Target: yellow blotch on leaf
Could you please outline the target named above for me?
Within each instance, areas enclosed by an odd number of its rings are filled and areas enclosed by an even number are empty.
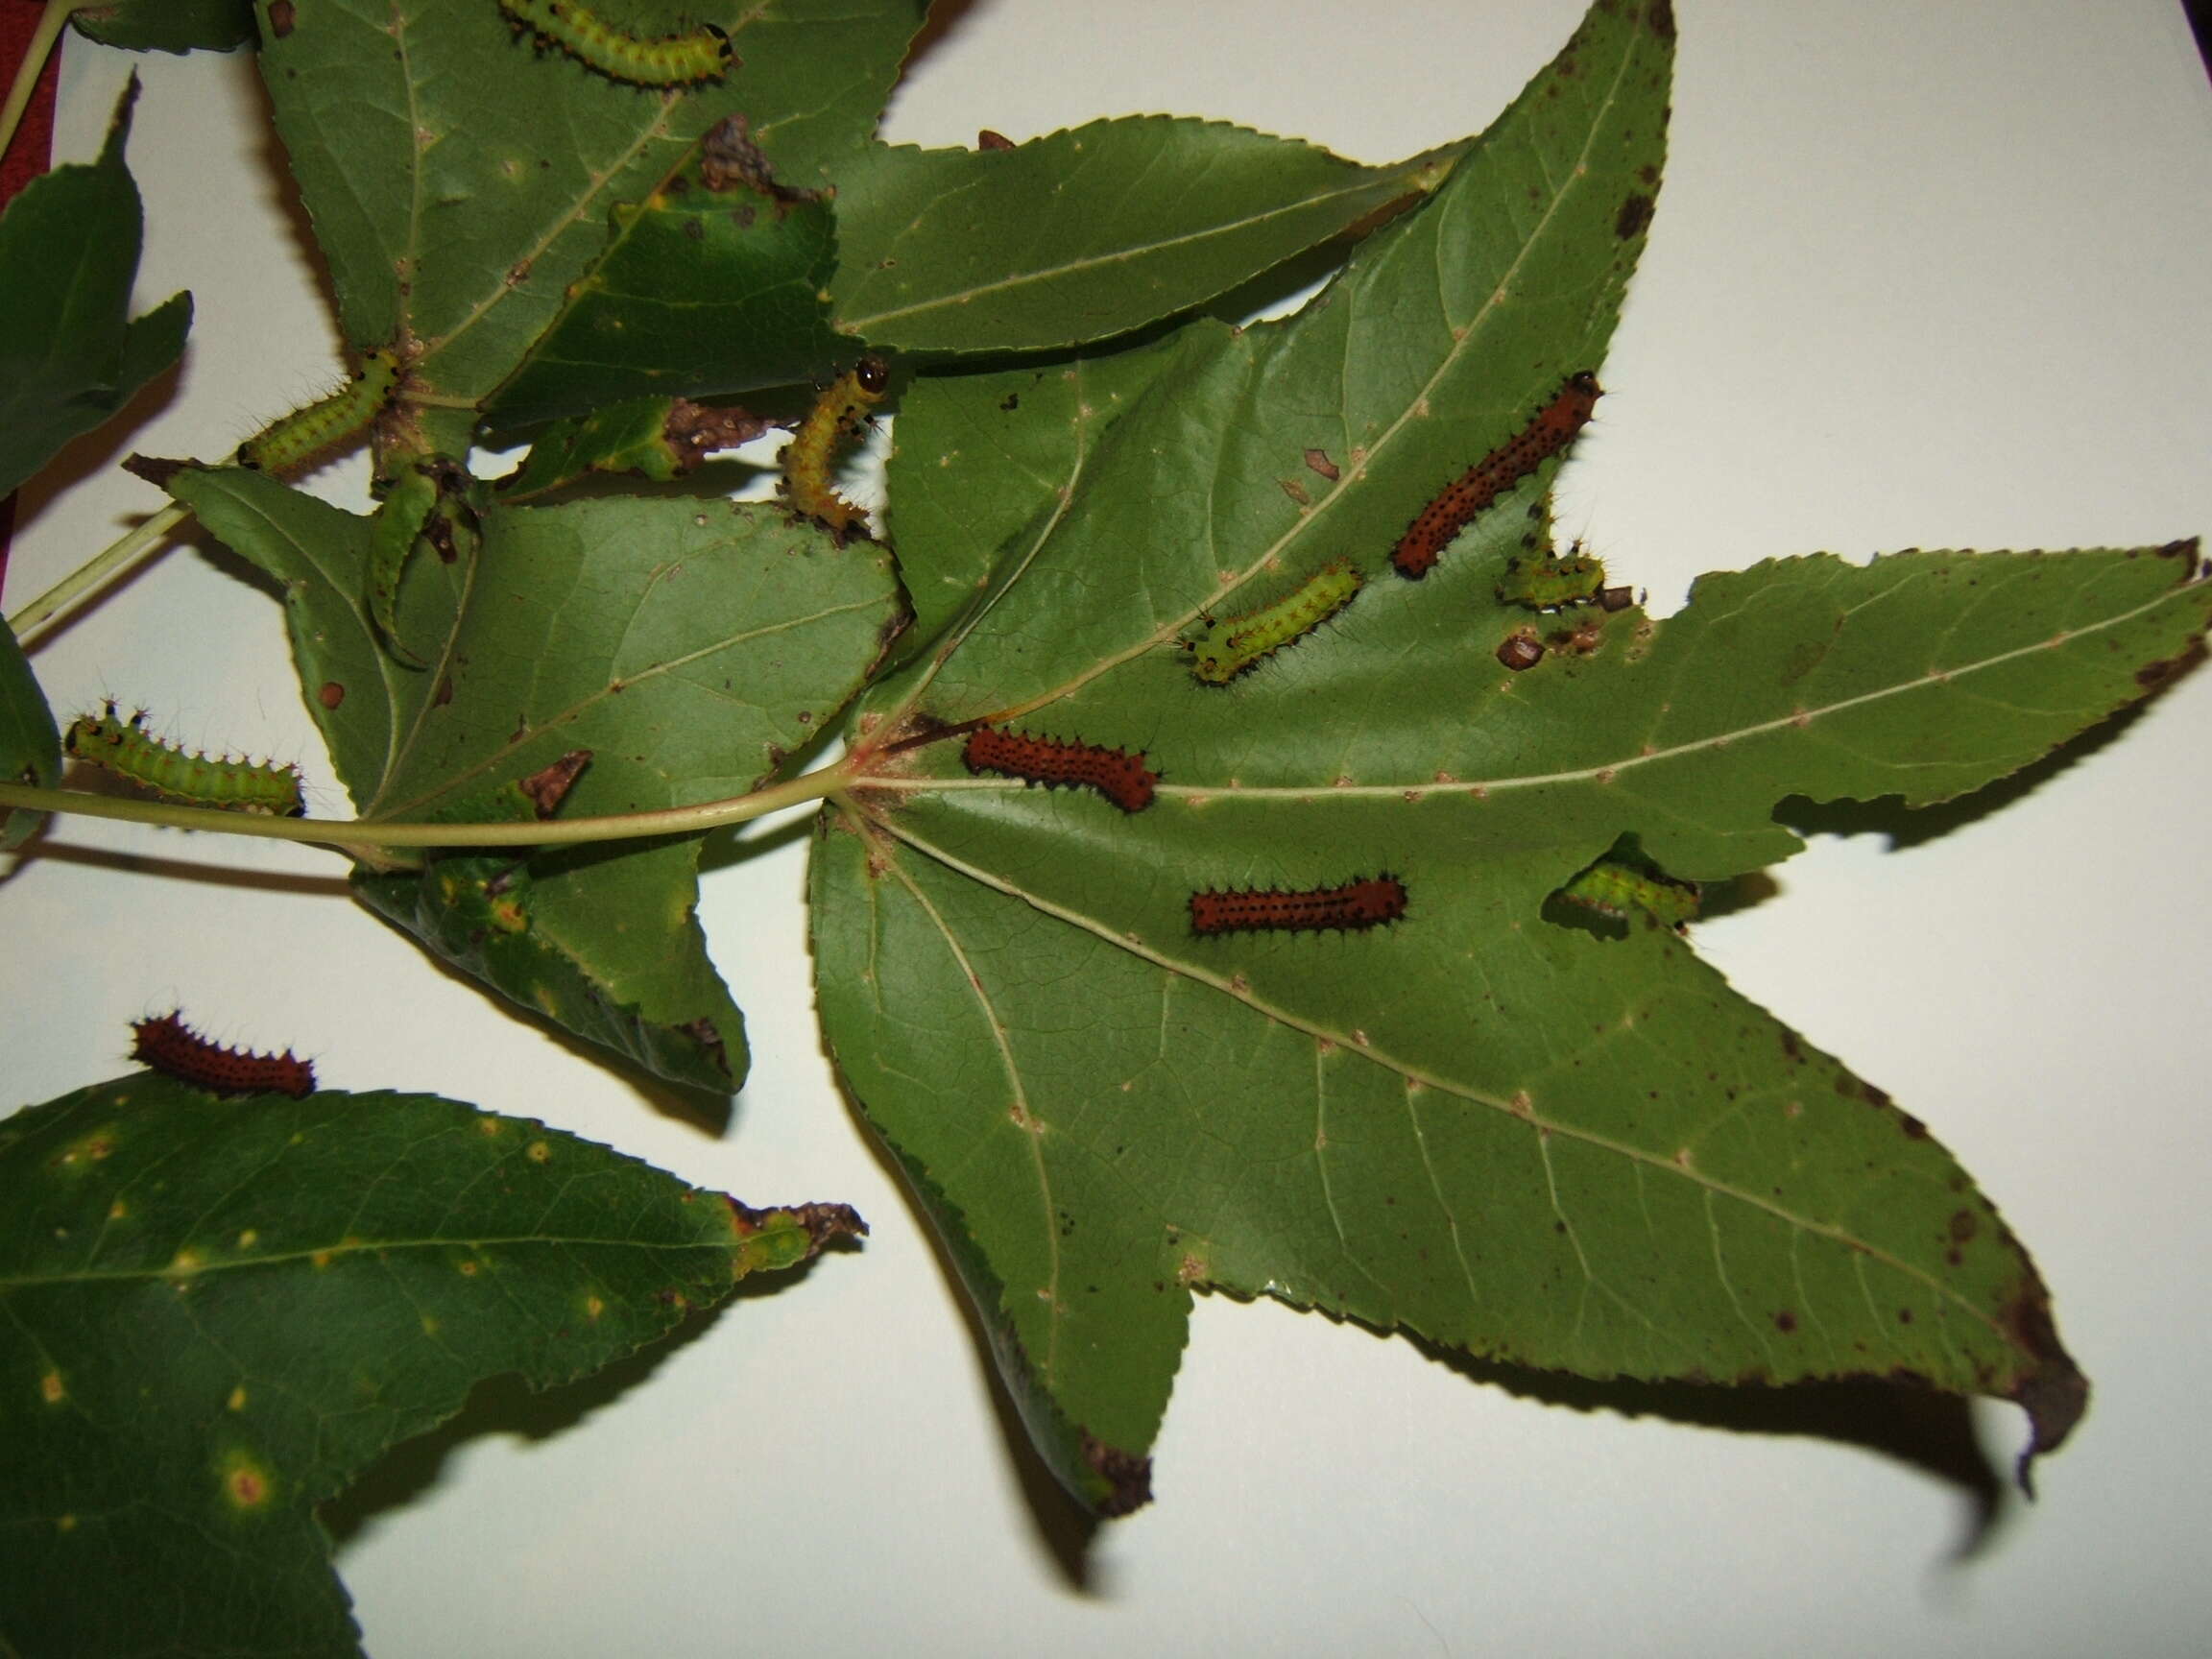
[[[262,1512],[268,1508],[276,1491],[275,1476],[263,1463],[243,1448],[233,1448],[223,1456],[218,1467],[221,1490],[226,1503],[235,1512],[243,1514]]]

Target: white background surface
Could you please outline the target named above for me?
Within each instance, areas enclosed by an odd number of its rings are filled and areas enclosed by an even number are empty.
[[[1953,1560],[1973,1518],[1961,1492],[1894,1459],[1839,1444],[1568,1410],[1471,1382],[1407,1346],[1268,1306],[1203,1298],[1156,1461],[1156,1505],[1097,1534],[1080,1585],[994,1402],[984,1361],[918,1219],[839,1100],[810,1016],[798,840],[709,877],[702,912],[757,1048],[754,1073],[724,1132],[670,1115],[636,1086],[503,1012],[345,899],[338,862],[314,852],[70,821],[0,884],[0,1038],[10,1100],[34,1101],[122,1070],[127,1021],[179,1002],[222,1039],[312,1052],[326,1086],[430,1089],[570,1128],[755,1202],[846,1198],[875,1223],[867,1248],[733,1306],[689,1342],[549,1405],[497,1390],[450,1432],[389,1464],[339,1560],[378,1656],[721,1655],[780,1647],[893,1653],[2202,1653],[2212,1627],[2212,1425],[2201,1279],[2212,1259],[2202,859],[2212,676],[2200,672],[2115,738],[2002,810],[1922,846],[1826,837],[1776,872],[1778,897],[1695,935],[1740,987],[1931,1121],[2038,1256],[2066,1338],[2099,1388],[2089,1419],[1973,1561]],[[1604,374],[1609,397],[1562,481],[1561,520],[1671,611],[1695,572],[1798,551],[2135,544],[2212,530],[2212,89],[2170,0],[1684,0],[1671,158],[1654,230]],[[985,0],[930,48],[890,111],[887,137],[944,145],[1153,109],[1231,118],[1381,161],[1484,126],[1572,32],[1581,0],[1462,0],[1459,4]],[[200,310],[182,380],[146,427],[71,452],[86,477],[58,499],[26,498],[7,589],[12,610],[160,501],[110,465],[126,451],[212,456],[337,377],[336,337],[271,177],[262,106],[244,60],[150,58],[131,156],[151,218],[141,303],[190,286]],[[63,719],[108,695],[154,706],[171,733],[300,759],[325,813],[345,809],[289,671],[277,607],[197,550],[179,548],[40,647],[34,661]],[[71,42],[58,155],[90,157],[130,59]],[[2023,1424],[1995,1407],[1984,1435],[2008,1461]]]

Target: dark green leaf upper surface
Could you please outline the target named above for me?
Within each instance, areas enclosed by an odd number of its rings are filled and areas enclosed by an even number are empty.
[[[1402,580],[1388,552],[1427,499],[1525,426],[1571,373],[1597,370],[1656,188],[1671,38],[1665,8],[1601,8],[1425,210],[1379,235],[1312,307],[1282,326],[1186,329],[1099,435],[1048,400],[1026,443],[979,440],[1022,421],[1003,376],[948,385],[935,428],[902,416],[903,464],[945,463],[928,522],[955,525],[963,491],[1038,480],[998,518],[980,585],[863,716],[861,742],[881,758],[822,833],[813,869],[818,984],[833,1052],[955,1247],[1032,1428],[1066,1481],[1104,1510],[1138,1503],[1195,1286],[1267,1294],[1535,1367],[1727,1382],[1899,1374],[2020,1402],[2041,1451],[2060,1441],[2086,1401],[2032,1262],[1966,1176],[1914,1118],[1733,991],[1672,930],[1633,922],[1611,938],[1547,919],[1547,900],[1627,834],[1670,877],[1717,881],[1787,856],[1799,843],[1770,816],[1784,796],[1947,799],[2000,777],[2159,685],[2191,652],[2212,611],[2192,546],[2042,555],[1908,554],[1856,566],[1826,556],[1705,578],[1681,615],[1656,622],[1632,606],[1539,613],[1499,597],[1507,559],[1544,549],[1546,464],[1473,520],[1424,581]],[[963,767],[961,730],[980,722],[1140,755],[1158,787],[1142,809]],[[1349,607],[1221,687],[1198,684],[1184,641],[1210,616],[1255,611],[1339,560],[1365,577]],[[1388,875],[1403,888],[1404,914],[1362,930],[1198,932],[1194,895],[1320,891]]]
[[[1002,151],[873,146],[848,165],[838,188],[837,326],[879,348],[939,352],[1040,350],[1100,340],[1173,315],[1223,292],[1398,202],[1432,191],[1448,173],[1457,148],[1374,169],[1346,162],[1315,147],[1217,123],[1155,116],[1097,122]]]
[[[429,1095],[386,1094],[215,1098],[153,1073],[132,1073],[0,1121],[0,1370],[7,1477],[0,1488],[0,1647],[22,1654],[349,1655],[358,1647],[315,1509],[382,1450],[453,1413],[477,1380],[515,1371],[538,1387],[582,1376],[662,1334],[690,1310],[715,1306],[746,1273],[800,1264],[831,1237],[865,1229],[836,1204],[756,1212],[567,1134]]]
[[[123,161],[135,80],[121,103],[101,157],[91,164],[62,166],[31,180],[0,216],[0,497],[12,491],[71,439],[103,423],[145,384],[179,359],[191,318],[190,295],[180,294],[133,321],[128,308],[141,248],[141,212],[137,191]]]

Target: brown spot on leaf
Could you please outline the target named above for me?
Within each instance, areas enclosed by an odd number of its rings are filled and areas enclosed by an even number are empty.
[[[1333,483],[1340,478],[1340,469],[1324,449],[1310,446],[1303,453],[1304,464],[1310,470]]]
[[[740,407],[720,408],[679,397],[673,400],[661,431],[680,473],[693,470],[709,454],[735,448],[768,431],[776,422]]]
[[[726,1046],[713,1021],[706,1016],[678,1025],[673,1029],[698,1043],[714,1068],[725,1076],[731,1074]]]
[[[1661,39],[1671,41],[1675,38],[1675,22],[1671,8],[1671,0],[1650,0],[1647,15],[1652,30]]]
[[[1632,238],[1644,230],[1652,217],[1655,200],[1649,195],[1640,192],[1632,192],[1623,201],[1617,214],[1614,229],[1617,237],[1623,240]]]
[[[553,816],[578,777],[592,759],[593,750],[578,749],[567,753],[535,773],[517,781],[517,787],[531,803],[536,817],[541,821]]]
[[[1964,1243],[1971,1240],[1979,1232],[1979,1219],[1971,1210],[1961,1209],[1953,1213],[1948,1224],[1949,1237],[1956,1242]]]
[[[193,462],[149,457],[134,453],[126,458],[121,464],[123,469],[165,491],[172,480],[180,472],[191,467]]]
[[[1150,1458],[1109,1446],[1085,1431],[1082,1435],[1082,1456],[1091,1469],[1107,1482],[1108,1492],[1094,1502],[1098,1513],[1107,1518],[1128,1515],[1151,1501]]]
[[[280,40],[288,37],[296,24],[296,0],[272,0],[267,12],[273,37]]]
[[[2016,1382],[2008,1396],[2028,1413],[2032,1435],[2017,1465],[2016,1476],[2024,1493],[2032,1498],[2032,1458],[2058,1449],[2086,1410],[2091,1386],[2062,1346],[2050,1314],[2047,1291],[2031,1267],[2019,1291],[2000,1310],[2000,1319],[2008,1335],[2032,1363]]]
[[[732,1214],[733,1232],[742,1239],[759,1232],[770,1216],[787,1216],[796,1220],[808,1237],[814,1252],[838,1237],[866,1237],[870,1227],[854,1208],[843,1203],[818,1202],[763,1210],[747,1207],[732,1196],[726,1199]]]
[[[1496,650],[1497,660],[1507,669],[1517,673],[1532,667],[1542,660],[1545,648],[1532,630],[1524,628],[1508,635]]]
[[[978,131],[976,149],[983,152],[997,152],[1016,149],[1016,143],[1005,135],[994,130],[986,128]]]
[[[742,114],[733,114],[715,124],[701,140],[700,180],[707,189],[719,192],[744,186],[775,200],[779,213],[795,204],[819,198],[819,192],[785,187],[778,182],[768,159],[751,135],[749,120]]]
[[[342,705],[347,693],[344,685],[336,681],[325,682],[318,691],[318,701],[325,709],[334,710]]]
[[[1778,1331],[1785,1334],[1794,1334],[1797,1329],[1798,1323],[1796,1316],[1791,1310],[1785,1310],[1777,1311],[1774,1315],[1774,1323]]]

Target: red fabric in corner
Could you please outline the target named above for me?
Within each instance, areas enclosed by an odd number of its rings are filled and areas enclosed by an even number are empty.
[[[60,53],[57,48],[44,66],[34,96],[4,156],[0,156],[0,205],[13,197],[30,180],[45,172],[50,159]],[[0,7],[0,87],[12,84],[44,9],[26,0],[6,0]],[[14,496],[0,501],[0,592],[5,590],[8,539],[12,526]]]

